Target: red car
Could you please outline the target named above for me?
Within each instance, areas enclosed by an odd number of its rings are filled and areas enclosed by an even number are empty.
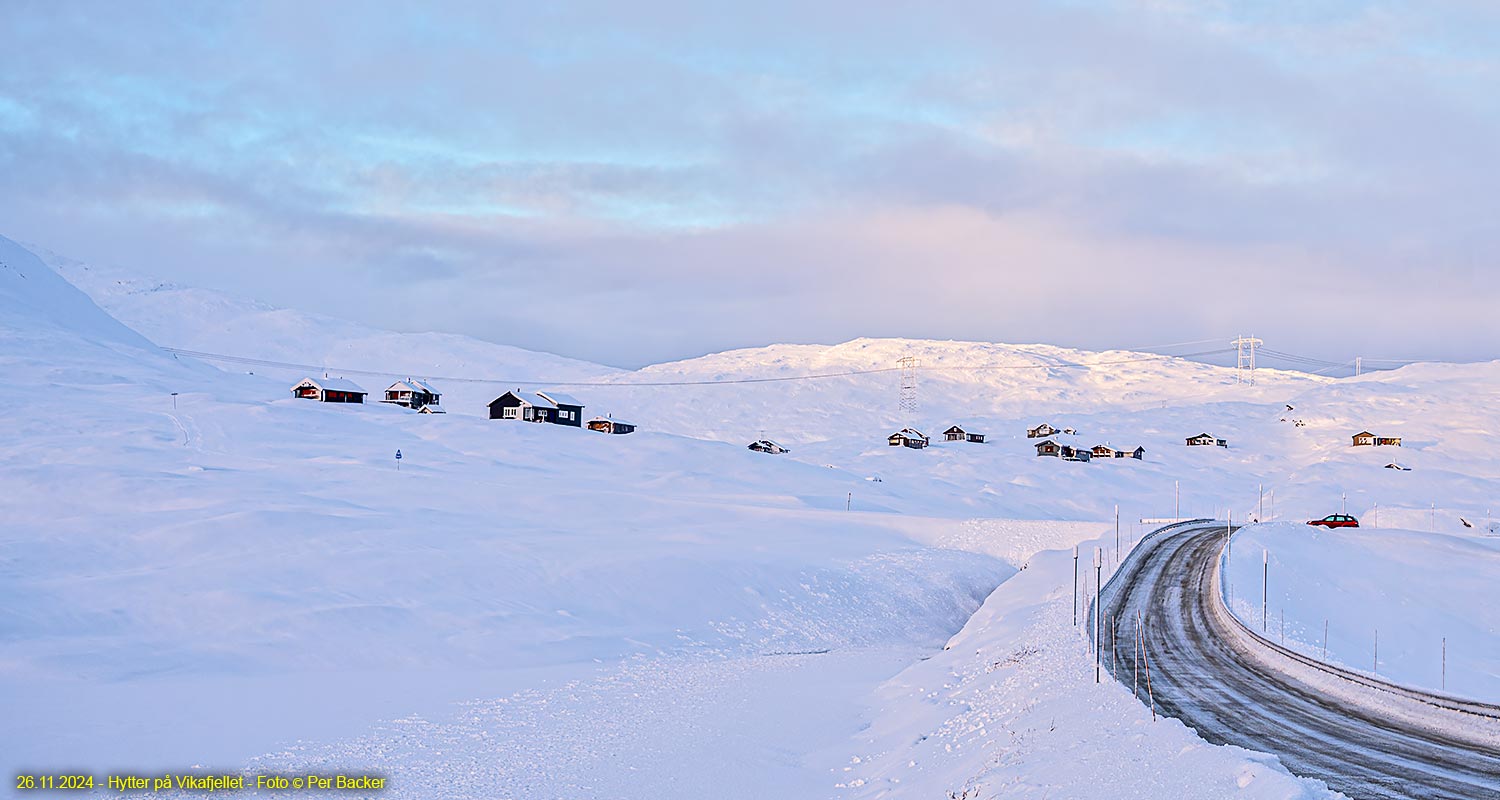
[[[1355,517],[1345,514],[1334,514],[1318,520],[1310,520],[1305,524],[1330,528],[1359,527],[1359,522]]]

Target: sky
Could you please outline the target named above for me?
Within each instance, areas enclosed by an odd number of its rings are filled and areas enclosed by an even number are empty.
[[[1324,358],[1500,359],[1500,214],[1500,6],[1486,0],[1366,1],[1102,0],[917,3],[849,2],[424,3],[332,2],[129,3],[9,0],[0,5],[0,234],[87,261],[403,331],[441,330],[628,367],[736,347],[888,336],[1057,344],[1099,349],[1256,334],[1274,349]]]

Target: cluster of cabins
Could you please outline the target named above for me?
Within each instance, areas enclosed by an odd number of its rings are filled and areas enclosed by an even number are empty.
[[[518,389],[503,394],[489,404],[489,418],[554,424],[575,427],[586,427],[590,430],[613,434],[627,434],[635,431],[637,425],[608,416],[595,417],[584,422],[583,404],[569,395],[552,391],[525,392]],[[323,377],[319,378],[305,378],[290,389],[294,397],[333,403],[364,403],[368,393],[348,379]],[[383,402],[399,405],[424,414],[442,414],[441,394],[426,382],[411,377],[395,382],[385,390]]]
[[[888,446],[902,446],[914,449],[922,449],[930,446],[930,438],[913,428],[907,427],[888,436]],[[969,431],[958,425],[954,425],[943,432],[945,441],[976,443],[985,443],[985,434],[973,431]]]

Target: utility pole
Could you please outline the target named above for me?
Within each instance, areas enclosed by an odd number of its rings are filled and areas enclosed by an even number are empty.
[[[1357,356],[1355,360],[1355,376],[1357,377],[1362,374],[1362,357]]]
[[[1378,627],[1374,632],[1374,651],[1373,666],[1372,670],[1374,674],[1378,675]]]
[[[1446,689],[1446,637],[1442,637],[1442,667],[1441,688],[1444,692]]]
[[[1231,342],[1237,348],[1237,383],[1254,385],[1256,364],[1255,359],[1255,349],[1264,343],[1260,339],[1253,337],[1246,337],[1242,335]]]
[[[1323,660],[1327,662],[1328,640],[1328,632],[1329,622],[1325,617],[1325,628],[1323,640]]]
[[[1180,521],[1180,481],[1174,480],[1174,513],[1173,518],[1174,522]]]

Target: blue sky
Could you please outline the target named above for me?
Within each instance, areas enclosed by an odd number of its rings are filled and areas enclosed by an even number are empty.
[[[103,3],[11,1],[0,15],[0,233],[77,257],[402,330],[440,329],[627,366],[742,345],[900,335],[1106,347],[1254,332],[1278,349],[1327,357],[1497,357],[1500,229],[1493,207],[1500,162],[1500,9],[1487,2],[1137,2],[815,3]]]

